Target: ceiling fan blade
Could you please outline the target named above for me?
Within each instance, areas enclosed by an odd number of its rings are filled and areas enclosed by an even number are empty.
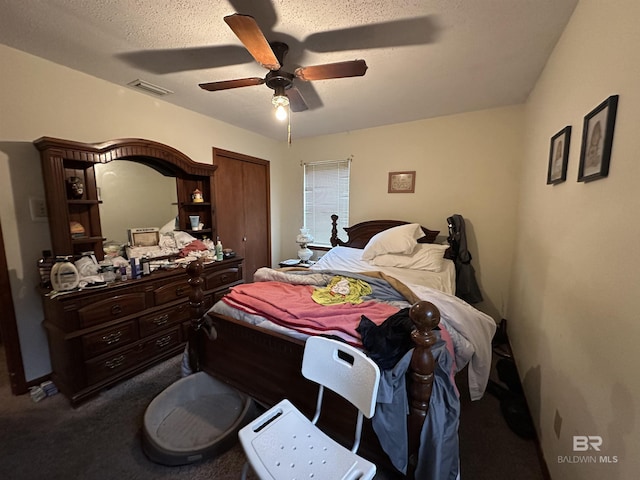
[[[249,14],[255,18],[259,18],[263,31],[266,32],[270,31],[276,24],[278,20],[278,16],[273,5],[271,0],[228,0],[231,5],[233,11]]]
[[[258,63],[268,70],[278,70],[282,67],[272,49],[254,18],[250,15],[236,14],[224,17],[224,20],[244,45],[249,52]]]
[[[418,45],[434,43],[438,38],[442,29],[434,15],[395,20],[387,22],[359,26],[311,34],[304,41],[305,46],[308,50],[318,52],[327,52],[378,48],[413,45]]]
[[[299,90],[294,87],[292,87],[285,91],[290,103],[290,107],[291,111],[295,112],[299,112],[304,111],[309,109],[306,103]]]
[[[239,79],[233,80],[213,82],[198,84],[203,89],[209,91],[216,91],[236,88],[263,84],[266,81],[262,78],[256,77],[251,77],[249,78]]]
[[[349,61],[305,67],[301,67],[295,70],[295,76],[300,79],[306,81],[362,76],[366,73],[367,66],[364,60]]]

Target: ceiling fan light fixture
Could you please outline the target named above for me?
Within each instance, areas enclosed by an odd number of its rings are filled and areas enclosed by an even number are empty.
[[[288,113],[287,108],[289,105],[289,98],[285,95],[281,95],[275,94],[272,99],[272,104],[274,105],[276,118],[281,121],[283,121],[288,117]]]

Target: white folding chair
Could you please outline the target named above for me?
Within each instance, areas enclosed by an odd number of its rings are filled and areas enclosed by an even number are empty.
[[[362,352],[342,342],[318,336],[307,338],[303,358],[302,373],[305,378],[319,384],[316,412],[311,421],[307,418],[286,399],[276,405],[239,431],[239,438],[248,460],[241,478],[246,478],[249,464],[260,479],[298,479],[339,480],[372,479],[376,472],[376,466],[356,454],[360,441],[363,417],[371,418],[374,414],[380,373],[377,365]],[[339,394],[354,405],[358,410],[354,444],[350,450],[333,440],[315,425],[320,415],[324,390],[325,387]]]

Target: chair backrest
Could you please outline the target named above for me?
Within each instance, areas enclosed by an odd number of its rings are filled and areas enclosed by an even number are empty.
[[[359,350],[343,342],[319,336],[312,336],[307,339],[303,356],[302,373],[304,377],[336,392],[351,403],[368,418],[372,417],[375,411],[380,372],[376,363]]]

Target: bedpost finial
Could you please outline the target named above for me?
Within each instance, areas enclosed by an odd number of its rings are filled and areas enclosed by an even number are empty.
[[[440,323],[440,313],[438,308],[430,302],[426,301],[419,301],[412,305],[409,311],[409,315],[418,330],[423,331],[429,331],[435,328]]]
[[[187,273],[191,278],[198,277],[202,274],[204,266],[203,267],[202,259],[197,259],[199,260],[192,261],[189,263],[186,269]]]

